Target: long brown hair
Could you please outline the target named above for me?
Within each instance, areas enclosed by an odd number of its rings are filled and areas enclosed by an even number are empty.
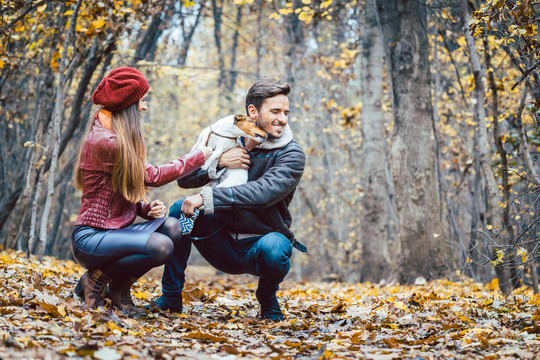
[[[112,186],[114,190],[121,193],[125,199],[133,203],[138,203],[141,199],[147,202],[148,187],[144,184],[146,173],[145,169],[146,151],[144,140],[141,132],[139,106],[138,102],[123,110],[112,112],[112,126],[117,138],[118,149],[112,174]],[[78,189],[82,189],[82,178],[81,174],[80,163],[84,141],[79,152],[75,172],[75,185]]]

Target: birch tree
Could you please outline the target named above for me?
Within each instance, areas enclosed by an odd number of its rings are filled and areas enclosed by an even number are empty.
[[[366,190],[362,203],[363,207],[362,218],[363,239],[362,254],[363,264],[361,272],[361,279],[365,281],[378,282],[382,279],[387,278],[391,270],[389,258],[387,225],[388,213],[388,202],[386,198],[386,157],[384,120],[382,111],[383,83],[383,56],[384,50],[377,23],[377,16],[375,0],[367,0],[365,7],[365,22],[363,36],[362,71],[362,121],[364,168],[366,179]]]

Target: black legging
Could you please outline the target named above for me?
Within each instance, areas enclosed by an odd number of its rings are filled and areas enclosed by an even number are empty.
[[[182,236],[180,222],[173,218],[167,218],[164,222],[147,240],[143,253],[132,254],[120,257],[112,261],[101,267],[102,271],[111,278],[124,278],[130,276],[139,278],[152,268],[164,264],[170,256],[174,248],[174,243],[179,242]]]

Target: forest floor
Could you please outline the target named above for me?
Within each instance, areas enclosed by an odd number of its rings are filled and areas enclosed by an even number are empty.
[[[204,268],[191,268],[184,296],[184,315],[165,312],[149,312],[141,318],[130,318],[115,310],[85,310],[72,292],[78,278],[84,271],[75,263],[47,257],[41,262],[12,251],[1,251],[0,256],[0,359],[30,359],[83,358],[90,359],[258,359],[441,359],[540,359],[540,296],[525,288],[518,289],[507,299],[501,296],[495,283],[484,285],[470,281],[454,282],[440,280],[414,286],[302,282],[285,282],[278,294],[286,319],[277,323],[258,320],[259,307],[255,298],[256,278],[248,276],[224,276]],[[136,304],[142,306],[157,298],[160,293],[159,275],[151,273],[135,285],[132,292]]]

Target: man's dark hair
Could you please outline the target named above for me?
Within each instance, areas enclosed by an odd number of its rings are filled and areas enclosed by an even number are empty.
[[[255,106],[255,108],[259,111],[265,99],[273,97],[277,95],[283,95],[287,96],[290,92],[290,86],[286,83],[281,82],[281,81],[269,78],[263,78],[256,81],[249,90],[246,96],[245,103],[246,111],[248,114],[248,108],[250,104]]]

